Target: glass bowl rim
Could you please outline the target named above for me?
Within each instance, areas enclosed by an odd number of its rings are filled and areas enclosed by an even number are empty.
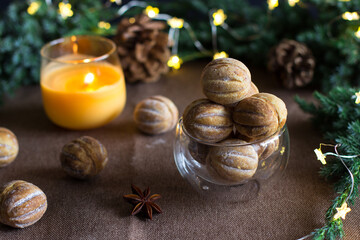
[[[226,143],[217,142],[215,143],[207,142],[203,140],[197,139],[199,138],[194,137],[188,133],[183,123],[183,117],[180,117],[178,122],[178,126],[182,126],[181,127],[186,136],[197,142],[202,144],[207,145],[218,147],[232,147],[249,146],[265,142],[270,141],[274,138],[281,136],[286,130],[287,128],[286,123],[281,129],[277,129],[277,131],[271,135],[267,137],[251,142],[241,143],[230,143],[232,144]]]
[[[68,36],[56,39],[51,41],[47,43],[41,48],[40,53],[41,57],[53,62],[63,63],[68,64],[86,64],[88,63],[101,61],[107,58],[116,51],[116,47],[115,43],[111,40],[107,38],[99,36],[89,35],[71,35],[73,36]],[[110,50],[103,54],[102,55],[90,58],[86,58],[83,60],[87,59],[89,61],[69,60],[58,60],[60,59],[50,57],[45,54],[45,49],[47,49],[56,45],[63,43],[66,39],[70,39],[75,36],[77,38],[89,38],[102,41],[107,43],[110,44],[111,48]]]

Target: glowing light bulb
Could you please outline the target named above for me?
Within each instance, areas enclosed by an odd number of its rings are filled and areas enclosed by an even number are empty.
[[[70,3],[68,3],[60,2],[58,6],[59,6],[59,12],[62,18],[65,19],[69,17],[73,16],[73,11],[71,9],[72,7]]]
[[[285,151],[285,147],[283,146],[281,149],[280,154],[283,155]]]
[[[28,14],[33,15],[37,12],[41,5],[41,2],[35,1],[36,2],[32,2],[29,6],[27,10]]]
[[[172,28],[179,28],[179,29],[183,27],[184,21],[183,19],[174,17],[168,20],[167,21],[168,25]]]
[[[300,0],[288,0],[288,4],[292,7],[293,7],[297,4],[296,3],[300,2]]]
[[[356,98],[355,103],[358,104],[360,103],[360,91],[355,93]]]
[[[218,52],[214,54],[213,59],[223,58],[227,58],[228,56],[228,54],[226,52],[222,51],[223,52]]]
[[[102,28],[107,30],[111,28],[111,24],[107,22],[101,21],[98,23],[98,27],[101,28]]]
[[[269,11],[270,10],[272,10],[279,6],[278,0],[267,0],[268,4]]]
[[[151,18],[153,18],[159,14],[159,9],[155,7],[149,6],[147,6],[145,10],[145,13]]]
[[[129,23],[133,24],[134,22],[135,24],[135,20],[136,21],[134,17],[130,17],[132,18],[129,18]]]
[[[84,79],[84,84],[87,86],[92,83],[93,83],[93,82],[95,78],[94,74],[93,73],[90,73],[86,74],[86,75]]]
[[[346,12],[342,14],[342,18],[345,20],[351,21],[355,20],[359,20],[359,18],[360,18],[358,13],[356,12]]]
[[[217,11],[212,14],[213,20],[214,25],[217,26],[222,25],[226,19],[227,17],[227,16],[222,9],[218,9]]]
[[[356,32],[355,31],[355,36],[360,39],[360,26]]]
[[[346,202],[344,202],[340,208],[336,208],[337,212],[334,216],[334,220],[335,220],[341,217],[341,218],[345,220],[346,214],[351,211],[350,207],[349,209]]]
[[[182,63],[182,59],[177,56],[178,55],[174,55],[172,56],[171,56],[167,63],[168,66],[173,68],[175,69],[179,69]]]
[[[110,0],[110,2],[115,3],[118,5],[121,5],[122,1],[120,0]]]
[[[326,156],[322,153],[321,146],[319,148],[314,150],[314,151],[316,155],[318,160],[324,165],[326,164],[326,159],[325,161]]]

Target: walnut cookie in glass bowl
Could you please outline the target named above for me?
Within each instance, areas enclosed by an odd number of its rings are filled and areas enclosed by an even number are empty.
[[[287,111],[285,103],[279,98],[273,94],[260,92],[252,81],[250,72],[244,64],[236,59],[226,58],[213,60],[205,67],[201,76],[201,81],[204,95],[208,98],[197,99],[187,106],[177,125],[176,136],[174,147],[174,156],[177,167],[181,175],[191,183],[199,192],[211,192],[222,187],[222,192],[227,192],[226,188],[234,188],[234,186],[243,186],[250,182],[255,183],[266,182],[283,171],[286,167],[289,157],[289,137],[286,125]]]
[[[266,183],[270,179],[281,174],[286,168],[289,157],[289,136],[287,127],[285,125],[270,136],[253,142],[247,142],[234,138],[230,138],[217,143],[205,142],[190,135],[187,131],[183,124],[183,119],[180,117],[176,130],[176,136],[174,146],[174,157],[176,165],[181,176],[185,179],[197,190],[201,192],[205,192],[218,191],[219,188],[224,188],[222,191],[228,187],[242,186],[247,183],[254,181],[260,184]]]

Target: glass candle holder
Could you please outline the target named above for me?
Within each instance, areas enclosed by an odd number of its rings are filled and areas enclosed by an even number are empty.
[[[43,46],[41,53],[42,60],[41,65],[41,78],[40,82],[44,109],[50,120],[57,125],[65,128],[78,130],[95,128],[106,124],[118,116],[122,111],[125,105],[126,99],[126,92],[124,76],[116,51],[116,45],[110,40],[102,37],[94,36],[72,36],[55,40]]]
[[[208,143],[192,137],[186,130],[181,117],[177,125],[175,142],[174,147],[174,157],[176,165],[182,177],[188,181],[196,190],[205,195],[210,195],[214,193],[232,201],[247,198],[251,195],[252,191],[258,191],[261,184],[265,183],[276,176],[280,176],[285,169],[289,158],[289,135],[286,125],[271,136],[265,138],[254,142],[244,143]]]

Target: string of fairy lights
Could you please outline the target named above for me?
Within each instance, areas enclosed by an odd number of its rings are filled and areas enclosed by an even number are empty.
[[[117,13],[118,16],[121,16],[131,8],[136,7],[144,8],[144,13],[152,19],[166,21],[169,26],[169,46],[171,46],[171,56],[168,61],[168,66],[174,69],[179,69],[183,61],[178,54],[180,31],[184,28],[188,33],[191,38],[196,49],[202,54],[206,56],[213,56],[213,59],[224,58],[230,56],[224,51],[219,51],[217,41],[217,28],[220,27],[229,33],[233,37],[238,40],[250,40],[259,36],[257,33],[257,35],[244,37],[238,35],[225,21],[228,18],[223,9],[211,9],[209,12],[209,22],[211,27],[212,45],[212,51],[206,49],[197,38],[189,23],[183,19],[168,15],[160,12],[158,8],[148,5],[146,2],[133,0],[121,6]],[[74,15],[71,4],[67,0],[59,2],[58,7],[58,11],[61,17],[65,20]],[[339,18],[350,21],[359,20],[360,17],[358,12],[345,12]],[[41,5],[41,1],[31,1],[27,10],[28,14],[33,15],[37,12]],[[273,10],[279,6],[279,0],[267,0],[269,12]],[[98,28],[107,30],[111,28],[111,24],[109,22],[101,21],[98,24]],[[288,0],[289,6],[293,7],[297,4],[301,4],[300,0]],[[120,0],[109,0],[110,3],[115,3],[120,6],[123,2]],[[356,37],[360,39],[360,25],[355,33],[354,33]],[[46,0],[46,5],[53,5],[52,0]],[[129,22],[135,22],[135,18],[130,18]],[[338,1],[346,2],[352,0],[340,0]]]
[[[326,160],[326,156],[334,156],[338,158],[344,166],[348,172],[350,176],[351,180],[351,187],[349,193],[348,193],[346,198],[342,203],[340,207],[336,207],[336,211],[337,211],[334,215],[332,219],[334,221],[340,218],[344,219],[345,221],[346,216],[351,210],[348,206],[348,201],[352,194],[354,189],[354,186],[355,182],[353,174],[344,161],[343,158],[351,159],[360,156],[360,155],[340,155],[338,152],[337,148],[340,147],[340,144],[333,145],[331,144],[326,144],[320,143],[320,144],[319,148],[315,149],[314,151],[317,157],[317,158],[323,165],[327,164]],[[323,153],[321,149],[322,145],[323,146],[335,147],[334,148],[335,153],[329,152]],[[310,234],[296,240],[305,240],[314,235],[314,233]],[[358,104],[360,103],[360,92],[356,94],[356,99],[355,103]]]

